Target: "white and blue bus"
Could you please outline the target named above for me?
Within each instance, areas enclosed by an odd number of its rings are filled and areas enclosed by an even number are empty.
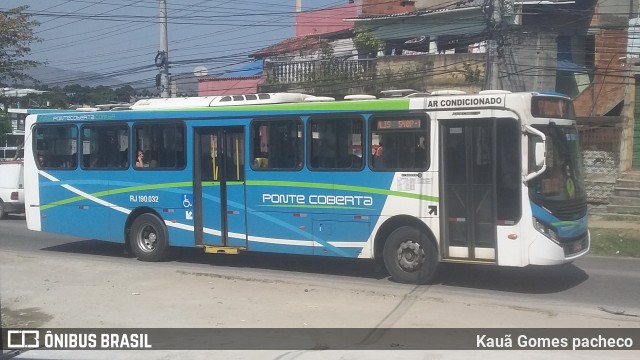
[[[512,93],[504,91],[486,91],[471,95],[443,93],[384,99],[351,96],[357,100],[333,101],[329,98],[283,93],[143,100],[122,111],[86,112],[29,115],[26,123],[25,176],[27,219],[29,229],[126,244],[141,261],[162,261],[170,247],[199,247],[211,253],[266,252],[382,260],[393,279],[400,282],[425,283],[432,280],[440,262],[476,263],[503,266],[549,265],[567,263],[587,253],[590,241],[587,225],[587,206],[577,132],[571,99],[556,93]]]

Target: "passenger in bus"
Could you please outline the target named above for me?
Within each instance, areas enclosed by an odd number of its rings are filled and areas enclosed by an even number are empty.
[[[40,168],[46,167],[46,164],[45,159],[43,155],[39,155],[38,158],[38,163]]]
[[[427,152],[426,147],[424,143],[424,137],[420,137],[418,143],[417,147],[415,151],[415,162],[414,167],[418,168],[422,168],[426,167],[427,163]]]
[[[380,141],[378,145],[373,145],[372,164],[372,165],[377,168],[382,167],[382,161],[383,151],[382,142]]]
[[[144,156],[145,162],[143,166],[146,167],[157,167],[158,163],[157,158],[158,158],[157,153],[156,151],[149,150],[145,150],[147,151],[144,151]]]
[[[144,155],[142,150],[138,150],[137,155],[137,160],[135,164],[135,167],[140,168],[144,167]]]

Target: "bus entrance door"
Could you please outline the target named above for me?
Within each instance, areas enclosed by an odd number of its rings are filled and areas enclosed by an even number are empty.
[[[194,229],[196,245],[203,246],[207,252],[236,253],[247,246],[245,200],[245,166],[244,162],[245,148],[244,128],[237,126],[229,127],[200,127],[195,129],[194,154]]]
[[[495,190],[496,186],[495,119],[474,119],[465,121],[441,121],[441,155],[443,215],[442,220],[443,258],[450,259],[470,260],[484,262],[496,262],[496,199]]]

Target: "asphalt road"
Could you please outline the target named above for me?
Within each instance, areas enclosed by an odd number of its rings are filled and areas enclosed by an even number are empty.
[[[573,304],[640,316],[640,259],[586,256],[569,265],[547,267],[503,268],[479,265],[444,264],[440,271],[438,284],[431,286],[430,291],[470,296],[497,296],[518,299],[525,298],[529,301],[561,302],[565,304]],[[259,272],[264,275],[271,272],[276,276],[293,276],[302,275],[324,279],[339,278],[359,283],[364,286],[406,286],[393,283],[385,272],[369,262],[329,258],[267,254],[246,254],[238,256],[204,254],[198,249],[174,249],[169,262],[197,269],[208,269],[213,265],[230,269],[237,274]],[[125,256],[121,245],[104,242],[30,231],[26,229],[26,222],[19,215],[0,222],[0,251],[57,252],[77,256],[107,257],[110,261],[128,263],[135,260]]]

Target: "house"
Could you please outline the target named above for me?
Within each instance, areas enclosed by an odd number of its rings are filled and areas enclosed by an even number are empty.
[[[264,60],[264,80],[258,87],[259,92],[274,92],[278,91],[303,92],[314,94],[333,94],[335,86],[344,86],[344,80],[350,78],[367,70],[368,62],[356,60],[357,53],[353,44],[353,22],[344,19],[357,16],[357,5],[351,1],[324,9],[301,12],[301,0],[296,0],[296,29],[295,36],[262,49],[250,55],[253,59]]]
[[[609,203],[621,174],[640,167],[640,124],[640,111],[634,116],[636,83],[640,85],[640,71],[634,81],[627,55],[629,19],[637,16],[638,0],[458,0],[417,0],[413,1],[359,0],[355,2],[355,16],[342,15],[343,19],[354,22],[351,43],[344,33],[302,34],[309,37],[293,38],[253,55],[265,59],[265,82],[257,88],[267,91],[297,91],[338,97],[354,93],[377,93],[382,90],[411,88],[421,91],[450,88],[473,92],[483,89],[500,89],[514,91],[554,91],[564,93],[574,98],[584,152],[589,195],[592,202]],[[363,58],[357,53],[357,31],[367,31],[384,44],[375,55]],[[339,52],[328,48],[338,49],[337,43],[343,44]]]
[[[363,49],[359,44],[359,35],[351,25],[364,17],[378,17],[380,13],[415,10],[411,2],[379,1],[371,5],[365,0],[307,13],[297,13],[297,36],[253,53],[252,57],[265,60],[265,81],[257,87],[261,91],[291,91],[339,97],[356,93],[378,93],[383,90],[408,87],[420,90],[433,86],[450,88],[455,87],[471,91],[479,91],[485,59],[485,55],[476,51],[468,51],[469,46],[448,38],[431,48],[432,53],[439,51],[448,53],[448,57],[423,57],[429,53],[429,43],[424,36],[411,36],[407,39],[385,39],[386,47],[378,49]],[[351,27],[335,31],[327,31],[336,27],[307,26],[304,22],[317,19],[336,19],[340,19]],[[326,31],[303,31],[310,28],[322,29]],[[400,57],[386,55],[409,55]]]
[[[224,95],[235,94],[256,93],[258,84],[262,81],[263,61],[255,61],[245,65],[239,69],[212,76],[208,76],[204,74],[205,70],[201,67],[197,82],[198,96],[204,96]]]

